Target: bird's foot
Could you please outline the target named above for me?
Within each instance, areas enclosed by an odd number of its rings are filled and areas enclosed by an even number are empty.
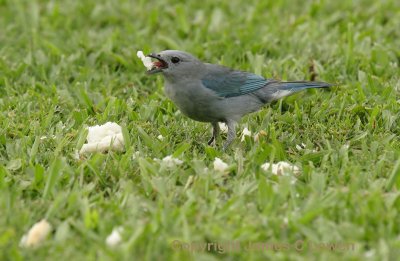
[[[227,149],[233,141],[236,135],[236,122],[232,120],[228,120],[227,122],[228,128],[228,133],[227,138],[223,146],[223,151],[226,151]]]
[[[211,139],[208,141],[208,145],[212,146],[216,146],[216,141],[219,134],[219,127],[218,122],[212,122],[211,125],[212,123],[213,130]]]
[[[213,146],[215,146],[216,142],[214,141],[216,140],[214,136],[213,135],[209,141],[208,140],[208,145]]]
[[[222,150],[225,151],[227,150],[232,142],[233,141],[226,141],[223,146]]]

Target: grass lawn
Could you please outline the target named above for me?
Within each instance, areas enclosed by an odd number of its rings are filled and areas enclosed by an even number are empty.
[[[262,260],[395,260],[400,254],[400,0],[314,1],[287,0],[265,1],[168,1],[88,0],[82,1],[0,0],[0,260]],[[135,51],[156,52],[166,49],[177,49],[187,51],[206,61],[257,73],[269,78],[288,80],[308,80],[317,73],[317,79],[338,84],[329,90],[309,90],[284,99],[242,119],[236,140],[226,152],[221,151],[223,139],[219,138],[217,147],[206,146],[211,134],[210,125],[189,120],[164,96],[162,76],[147,76]],[[126,143],[126,152],[99,153],[77,158],[76,153],[85,141],[86,127],[107,122],[116,122],[123,127]],[[53,231],[37,249],[19,247],[20,239],[32,225],[44,218],[51,223]],[[260,168],[263,163],[285,161],[300,167],[299,175],[275,175]],[[111,248],[104,242],[113,229],[123,227],[121,244]],[[263,131],[267,133],[256,142],[251,136],[240,142],[240,132],[246,127],[254,134]],[[168,168],[158,160],[170,155],[182,160],[183,164]],[[230,165],[226,173],[213,170],[215,156]]]

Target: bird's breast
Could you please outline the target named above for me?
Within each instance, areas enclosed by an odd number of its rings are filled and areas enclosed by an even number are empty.
[[[193,120],[208,122],[215,121],[216,113],[212,111],[214,104],[218,98],[207,90],[199,83],[194,82],[184,83],[170,83],[166,82],[165,87],[165,92],[167,97],[171,99],[180,110],[184,114],[190,118],[195,119]]]

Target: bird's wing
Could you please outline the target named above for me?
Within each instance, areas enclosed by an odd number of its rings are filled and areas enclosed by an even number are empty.
[[[238,96],[250,93],[255,91],[265,86],[270,83],[275,82],[275,80],[265,79],[264,77],[254,74],[242,71],[233,70],[229,68],[211,64],[206,64],[207,68],[207,72],[202,78],[202,82],[205,87],[215,91],[218,96],[223,97],[231,97]]]

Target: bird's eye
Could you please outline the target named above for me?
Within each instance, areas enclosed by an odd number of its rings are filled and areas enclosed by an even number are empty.
[[[180,62],[180,59],[177,57],[172,57],[171,60],[172,63],[176,63]]]

